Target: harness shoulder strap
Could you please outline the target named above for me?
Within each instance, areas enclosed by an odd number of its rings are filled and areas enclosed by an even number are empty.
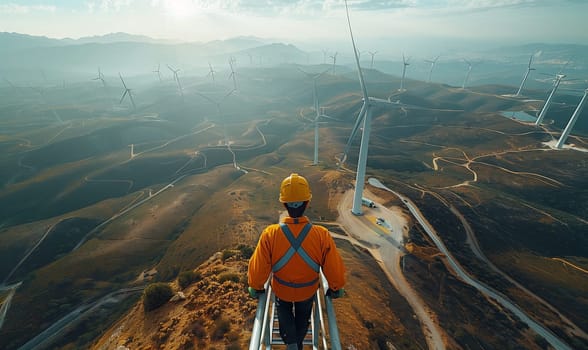
[[[272,270],[274,273],[280,270],[288,263],[295,253],[298,253],[301,258],[306,262],[308,266],[312,268],[315,272],[319,272],[320,267],[306,252],[301,246],[302,243],[312,228],[312,224],[308,223],[304,226],[297,238],[293,234],[286,223],[280,223],[280,226],[284,234],[290,243],[290,247],[287,251],[278,261],[272,268]]]

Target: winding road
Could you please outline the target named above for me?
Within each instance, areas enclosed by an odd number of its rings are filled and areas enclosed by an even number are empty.
[[[354,216],[351,211],[353,191],[349,190],[344,195],[338,205],[339,216],[338,221],[345,227],[345,231],[350,233],[351,242],[368,250],[378,263],[392,284],[407,301],[419,320],[429,349],[441,350],[446,348],[444,340],[446,336],[431,312],[427,307],[424,302],[412,288],[404,277],[400,264],[400,259],[404,253],[403,242],[403,236],[407,226],[407,220],[403,217],[401,212],[395,212],[381,205],[376,208],[364,208],[366,214],[362,216]],[[379,226],[369,220],[371,215],[384,218],[387,227]],[[369,243],[369,246],[359,242],[360,241]]]
[[[545,339],[548,343],[556,349],[572,350],[572,348],[561,340],[551,331],[534,320],[515,304],[502,294],[490,287],[476,280],[466,272],[456,259],[452,255],[438,236],[432,226],[426,219],[415,204],[411,200],[388,188],[375,178],[370,178],[368,181],[370,185],[385,190],[394,194],[407,206],[411,213],[417,220],[433,241],[437,247],[445,256],[450,266],[456,275],[466,283],[475,288],[487,297],[490,297],[517,316],[520,320],[526,324],[539,335]]]

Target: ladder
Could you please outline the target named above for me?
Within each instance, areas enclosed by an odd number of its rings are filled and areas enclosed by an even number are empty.
[[[311,345],[313,350],[325,349],[341,350],[340,342],[335,313],[331,298],[324,295],[328,289],[328,284],[321,270],[320,275],[321,286],[315,294],[311,318],[311,323],[302,345]],[[273,345],[283,345],[284,343],[279,334],[279,321],[277,315],[277,309],[275,303],[275,296],[272,290],[270,281],[272,277],[271,275],[265,283],[265,288],[266,292],[260,295],[258,299],[258,304],[249,346],[249,350],[271,350]],[[327,346],[327,333],[325,329],[325,314],[326,312],[328,327],[328,334],[330,341],[330,347]]]

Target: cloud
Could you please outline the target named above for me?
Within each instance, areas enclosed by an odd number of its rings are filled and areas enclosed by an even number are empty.
[[[182,6],[205,12],[219,12],[247,14],[252,14],[260,16],[269,16],[277,14],[300,15],[310,15],[323,14],[344,9],[344,0],[151,0],[150,3],[153,8],[168,8],[177,7],[177,3],[182,3]],[[349,0],[349,9],[361,11],[396,9],[401,8],[412,7],[416,5],[419,0]]]
[[[442,9],[455,10],[456,12],[467,11],[480,11],[504,8],[514,8],[537,7],[560,6],[568,4],[584,4],[586,0],[561,0],[557,2],[546,0],[420,0],[417,7],[428,7]]]
[[[39,5],[22,5],[11,3],[7,4],[0,4],[0,14],[19,15],[35,13],[42,12],[47,13],[53,13],[57,10],[55,6]]]
[[[97,10],[104,12],[119,12],[123,9],[130,7],[133,4],[134,0],[93,0],[85,2],[85,5],[88,10],[91,14]]]

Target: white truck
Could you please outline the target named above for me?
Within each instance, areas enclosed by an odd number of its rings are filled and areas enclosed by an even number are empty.
[[[371,200],[364,197],[362,197],[362,204],[370,208],[376,208],[376,207],[375,203]]]

